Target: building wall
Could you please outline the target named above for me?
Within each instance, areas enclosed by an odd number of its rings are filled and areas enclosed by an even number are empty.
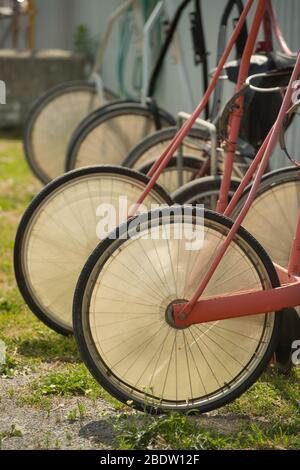
[[[38,13],[36,20],[36,29],[35,33],[36,39],[36,47],[39,49],[44,49],[51,48],[55,49],[59,48],[66,49],[70,49],[72,45],[73,21],[74,9],[73,0],[36,0],[35,2]]]

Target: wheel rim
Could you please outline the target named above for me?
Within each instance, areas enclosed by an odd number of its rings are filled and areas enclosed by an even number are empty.
[[[197,195],[194,197],[188,198],[184,203],[195,205],[198,204],[202,204],[207,208],[214,210],[216,207],[219,195],[219,189],[213,189],[215,190],[211,190],[205,191],[199,195]]]
[[[68,144],[71,136],[82,119],[92,111],[100,106],[104,102],[95,93],[93,89],[67,92],[56,97],[47,103],[39,113],[32,127],[30,138],[32,157],[33,163],[44,176],[49,181],[64,173],[64,164]]]
[[[97,173],[71,179],[53,191],[36,209],[27,226],[22,243],[21,255],[22,272],[31,297],[36,305],[55,323],[65,328],[72,329],[72,305],[73,295],[77,280],[83,266],[90,253],[100,241],[96,233],[96,229],[99,219],[96,214],[97,207],[102,203],[112,204],[117,208],[119,196],[127,196],[129,205],[136,202],[145,184],[140,181],[126,176],[107,172],[103,174]],[[154,190],[149,195],[145,201],[145,206],[149,208],[151,204],[166,204],[165,199]],[[119,218],[126,216],[126,212]]]
[[[198,159],[204,161],[210,153],[210,142],[207,140],[202,140],[201,138],[188,136],[184,140],[181,146],[181,151],[183,155],[187,155]],[[160,157],[170,144],[172,141],[172,137],[167,140],[159,142],[144,150],[139,156],[132,168],[142,171],[142,168],[146,165]],[[233,168],[232,176],[241,180],[248,167],[246,160],[242,157],[236,154],[235,161]],[[224,174],[224,157],[223,153],[219,151],[218,154],[218,174]],[[178,149],[174,154],[174,156],[178,156],[179,152]]]
[[[133,239],[113,242],[99,260],[86,287],[82,310],[82,330],[89,353],[103,379],[102,386],[108,380],[117,392],[125,393],[128,399],[165,409],[187,409],[211,404],[231,393],[245,381],[257,366],[264,354],[272,336],[274,321],[274,314],[252,316],[192,326],[184,330],[176,330],[167,324],[165,315],[167,307],[172,302],[190,297],[213,256],[228,230],[216,222],[206,221],[204,251],[186,252],[183,248],[184,240],[148,240],[142,238],[148,230],[146,222],[141,228],[141,233]],[[271,288],[270,280],[257,254],[237,235],[205,293],[205,296],[236,292],[256,288]],[[160,226],[155,230],[164,231],[167,227],[160,218]],[[168,229],[174,234],[174,228],[178,225],[175,221]],[[192,272],[194,277],[192,283],[189,278]],[[200,270],[195,268],[196,260]]]
[[[162,187],[170,194],[174,193],[180,186],[179,175],[177,167],[177,161],[173,160],[169,164],[164,170],[156,182]],[[202,163],[200,159],[193,158],[187,157],[183,157],[183,163],[181,175],[182,177],[182,185],[184,185],[195,179],[200,170]],[[139,171],[144,174],[148,174],[148,173],[154,164],[156,160],[149,162],[140,169]]]
[[[171,168],[163,171],[161,175],[158,180],[158,184],[164,188],[168,192],[171,194],[177,190],[180,186],[179,185],[178,172],[176,168]],[[182,184],[184,185],[193,180],[198,170],[193,170],[189,168],[183,168],[182,173]]]
[[[111,164],[116,165],[121,164],[125,157],[131,149],[135,145],[146,136],[156,132],[156,125],[153,117],[151,113],[143,114],[123,113],[123,114],[110,117],[97,124],[93,129],[89,129],[83,139],[75,150],[73,168],[80,168],[86,166],[98,164]],[[164,125],[169,125],[165,121]]]
[[[183,204],[198,205],[202,205],[206,208],[214,210],[216,207],[220,192],[220,188],[217,188],[201,191],[201,186],[198,193],[192,196],[184,198],[180,195],[178,199],[185,199],[180,202]],[[234,193],[233,189],[229,193],[229,198],[231,198]]]

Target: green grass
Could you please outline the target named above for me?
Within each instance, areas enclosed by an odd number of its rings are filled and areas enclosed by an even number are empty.
[[[185,416],[180,416],[176,414],[165,417],[153,418],[145,418],[143,421],[139,420],[132,420],[129,424],[127,419],[116,424],[115,427],[120,436],[117,440],[117,448],[124,450],[148,449],[197,450],[217,450],[224,449],[228,450],[249,449],[291,449],[289,450],[299,449],[300,443],[300,437],[296,433],[288,433],[279,426],[264,423],[258,424],[240,423],[235,428],[234,432],[226,433],[209,429],[192,420]]]
[[[221,449],[300,449],[300,370],[295,370],[288,378],[271,369],[263,375],[261,379],[236,401],[218,411],[209,425],[204,426],[201,417],[190,416],[190,417],[174,414],[167,416],[141,418],[137,415],[132,416],[129,421],[126,414],[121,415],[116,426],[119,437],[117,443],[118,448],[125,450],[155,448],[178,449],[204,449],[208,450]]]
[[[39,379],[32,382],[27,388],[23,390],[22,397],[19,401],[19,403],[29,404],[33,406],[42,406],[45,401],[47,409],[53,397],[87,397],[94,401],[98,398],[103,398],[116,409],[124,409],[123,405],[108,394],[97,383],[92,377],[82,363],[73,364],[63,363],[55,370],[45,374]]]
[[[77,405],[77,407],[68,412],[68,417],[67,417],[69,421],[74,421],[78,420],[82,421],[85,417],[86,413],[86,408],[84,404],[80,402],[78,402]]]
[[[103,416],[115,429],[116,437],[114,447],[118,449],[146,449],[150,448],[167,449],[295,449],[300,447],[300,422],[299,418],[300,398],[300,370],[294,371],[289,378],[282,376],[270,369],[247,393],[231,404],[208,417],[184,416],[175,414],[159,417],[149,417],[123,406],[103,390],[94,380],[81,362],[73,338],[65,338],[53,332],[35,318],[24,303],[15,285],[12,263],[12,253],[16,228],[21,215],[40,186],[31,175],[24,160],[20,140],[12,135],[5,139],[0,139],[0,319],[0,340],[4,341],[7,347],[8,360],[0,369],[1,380],[11,380],[10,385],[7,389],[7,397],[15,400],[22,406],[45,409],[51,412],[55,398],[62,397],[67,400],[74,397],[78,397],[78,406],[69,411],[68,420],[82,420],[85,416],[85,406],[80,400],[89,399],[93,402],[100,399],[109,405]],[[13,378],[19,374],[33,374],[29,383],[20,390],[15,389]],[[11,423],[11,428],[0,435],[0,442],[12,435],[17,437],[18,431]],[[40,445],[45,448],[50,445],[45,441]],[[111,413],[112,406],[117,413]]]

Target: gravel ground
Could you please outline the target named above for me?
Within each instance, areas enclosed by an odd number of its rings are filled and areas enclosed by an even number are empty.
[[[0,380],[0,437],[2,434],[2,450],[23,449],[56,449],[65,450],[80,449],[84,450],[95,449],[113,449],[116,434],[113,426],[120,412],[115,410],[109,403],[101,399],[93,400],[83,397],[56,397],[53,401],[51,410],[47,411],[32,407],[21,405],[18,402],[23,392],[24,388],[28,386],[30,382],[39,378],[40,374],[34,373]],[[224,415],[214,412],[190,419],[196,419],[198,424],[211,430],[218,431],[226,435],[240,428],[241,424],[252,423],[262,421],[228,414]],[[85,412],[83,417],[73,420],[69,420],[69,414],[77,407],[79,402],[84,405]],[[143,414],[138,413],[142,426]],[[10,432],[13,426],[17,432]],[[10,395],[13,388],[13,396]]]
[[[0,435],[9,434],[2,438],[2,449],[86,449],[107,449],[112,448],[114,436],[112,424],[115,411],[105,400],[97,399],[96,403],[90,399],[82,397],[78,398],[74,397],[67,398],[61,397],[55,398],[50,412],[32,407],[18,405],[18,397],[22,396],[22,391],[31,381],[37,379],[38,375],[17,376],[11,379],[1,379],[0,384]],[[73,420],[68,419],[69,413],[77,407],[79,402],[85,406],[84,417]],[[13,387],[15,396],[10,397],[10,391]],[[17,432],[9,432],[14,425]],[[17,433],[21,436],[8,435]],[[106,416],[110,415],[109,422]]]

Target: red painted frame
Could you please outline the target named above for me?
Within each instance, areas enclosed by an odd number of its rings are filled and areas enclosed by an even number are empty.
[[[242,223],[255,197],[257,190],[276,144],[286,113],[290,106],[293,89],[292,85],[300,74],[300,54],[298,54],[296,63],[276,121],[266,138],[232,199],[228,205],[228,197],[236,144],[239,133],[243,107],[243,96],[239,97],[235,103],[239,106],[232,111],[229,122],[229,148],[226,155],[224,175],[222,181],[217,210],[225,215],[229,216],[247,185],[257,169],[250,192],[245,204],[223,243],[219,249],[208,271],[190,300],[184,303],[173,305],[174,322],[179,328],[187,327],[191,324],[209,322],[224,319],[277,311],[287,307],[300,306],[300,277],[296,277],[300,272],[300,210],[294,241],[292,245],[291,254],[288,271],[281,267],[276,265],[276,269],[283,285],[279,288],[262,291],[252,291],[201,300],[201,296],[230,244]],[[190,118],[182,127],[168,147],[149,172],[150,181],[138,200],[137,205],[141,204],[154,186],[157,180],[205,107],[242,27],[253,4],[253,0],[248,0],[241,16],[231,37],[210,84],[203,98]],[[254,16],[241,62],[236,90],[237,93],[244,84],[248,74],[251,57],[260,27],[264,20],[266,11],[269,10],[272,23],[276,30],[277,38],[285,52],[290,53],[283,39],[269,0],[258,0]],[[131,215],[136,212],[134,207]]]
[[[275,266],[281,280],[284,284],[279,288],[262,291],[253,291],[245,292],[234,295],[228,295],[202,300],[201,296],[247,214],[255,197],[259,185],[273,151],[278,141],[279,134],[286,114],[291,104],[291,99],[293,91],[292,85],[300,74],[300,52],[299,54],[279,113],[275,123],[265,140],[241,184],[241,188],[245,185],[245,181],[250,180],[257,167],[257,172],[247,199],[239,215],[217,253],[209,269],[189,302],[178,304],[173,307],[175,323],[178,327],[185,327],[195,323],[200,323],[276,311],[289,307],[294,307],[300,305],[300,277],[296,276],[300,274],[300,209],[299,212],[295,235],[292,246],[288,270],[276,265]],[[225,212],[230,212],[238,199],[239,188]]]

